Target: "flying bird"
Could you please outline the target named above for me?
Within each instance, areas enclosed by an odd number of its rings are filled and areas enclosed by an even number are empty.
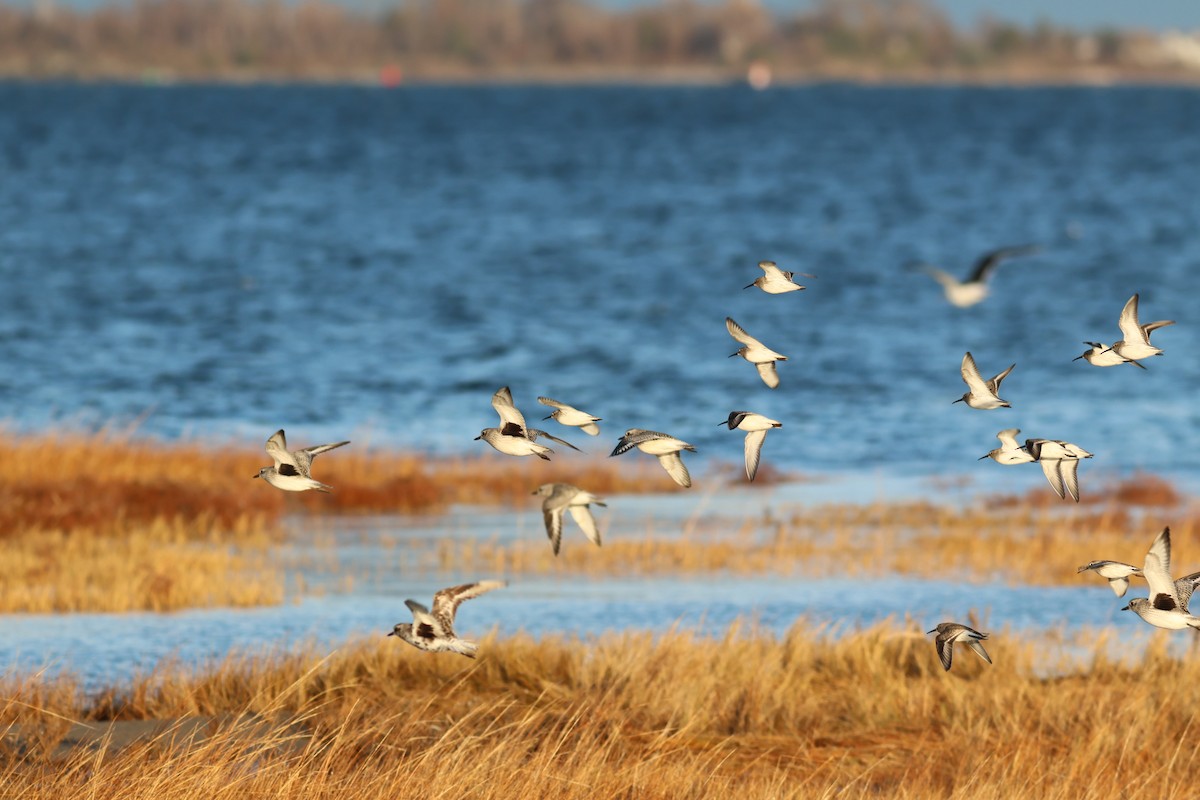
[[[1149,598],[1134,598],[1123,610],[1131,610],[1148,623],[1160,628],[1176,630],[1188,627],[1200,629],[1200,617],[1193,616],[1188,609],[1188,603],[1200,572],[1182,579],[1184,586],[1170,578],[1170,562],[1171,558],[1170,531],[1168,526],[1157,536],[1147,554],[1142,572],[1149,585]]]
[[[993,663],[980,641],[987,639],[989,634],[979,632],[965,625],[951,622],[944,622],[938,624],[935,628],[925,633],[931,634],[936,632],[935,643],[939,658],[945,670],[949,671],[951,667],[953,654],[953,646],[955,642],[961,642],[967,645],[981,658],[989,664]]]
[[[1092,458],[1093,454],[1074,444],[1058,440],[1026,439],[1025,449],[1033,459],[1041,464],[1044,473],[1052,488],[1061,499],[1065,499],[1067,492],[1078,503],[1080,498],[1077,472],[1080,459]]]
[[[919,263],[914,265],[932,277],[942,286],[946,299],[952,304],[961,308],[969,307],[981,302],[988,296],[989,288],[987,282],[992,272],[1001,261],[1009,258],[1036,253],[1040,248],[1036,245],[1023,245],[997,249],[984,254],[975,263],[971,273],[966,280],[962,281],[931,265]]]
[[[475,440],[483,440],[501,453],[516,456],[524,456],[535,455],[544,460],[550,460],[548,454],[555,452],[550,448],[536,442],[536,438],[543,437],[576,450],[579,448],[564,440],[537,429],[528,428],[523,415],[515,406],[509,387],[503,386],[493,394],[491,404],[500,417],[500,428],[484,428]]]
[[[1162,320],[1142,325],[1138,323],[1138,309],[1139,295],[1135,293],[1126,303],[1119,318],[1119,327],[1123,336],[1122,341],[1113,344],[1111,350],[1122,358],[1134,362],[1153,356],[1162,355],[1163,351],[1150,343],[1150,334],[1153,330],[1175,324],[1173,320]]]
[[[746,289],[757,286],[764,292],[772,294],[779,294],[803,290],[807,287],[795,283],[793,279],[796,274],[811,278],[816,276],[806,273],[795,273],[779,269],[775,261],[759,261],[758,266],[765,274],[743,288]]]
[[[438,591],[434,596],[432,612],[422,604],[410,598],[404,602],[415,618],[413,623],[397,623],[388,635],[393,635],[421,650],[432,652],[454,652],[472,658],[476,656],[477,646],[475,642],[459,638],[453,628],[456,610],[461,603],[489,591],[506,586],[506,581],[490,580],[456,586]]]
[[[312,460],[319,454],[351,443],[347,441],[310,447],[294,451],[288,451],[284,430],[280,429],[267,440],[264,450],[274,459],[274,466],[264,467],[253,478],[262,478],[268,483],[282,490],[295,492],[314,490],[329,493],[333,488],[310,477]]]
[[[1081,573],[1085,571],[1093,571],[1107,580],[1110,588],[1117,597],[1122,597],[1126,594],[1131,576],[1139,576],[1143,573],[1141,568],[1120,562],[1105,560],[1091,562],[1078,568],[1076,573]]]
[[[1009,403],[998,396],[999,388],[1002,382],[1013,370],[1015,363],[989,380],[984,381],[971,353],[967,351],[963,358],[960,369],[962,378],[970,390],[953,403],[964,402],[970,407],[983,410],[1012,407]]]
[[[538,397],[537,401],[542,404],[557,409],[544,419],[554,419],[562,425],[580,428],[585,433],[592,436],[596,436],[600,433],[600,429],[595,423],[603,420],[573,407],[547,397]]]
[[[1020,429],[1013,428],[1000,431],[996,436],[1001,443],[1001,447],[992,450],[978,459],[990,458],[1003,465],[1009,465],[1025,463],[1031,463],[1036,459],[1016,441],[1016,436],[1020,434]]]
[[[681,450],[697,451],[694,446],[663,433],[634,428],[627,430],[611,453],[610,457],[622,454],[635,447],[645,453],[656,456],[663,467],[676,483],[686,488],[691,486],[690,474],[680,455]]]
[[[749,362],[755,365],[763,382],[771,389],[778,388],[779,382],[775,361],[786,361],[787,357],[768,348],[755,338],[751,336],[731,318],[727,316],[726,321],[727,329],[730,335],[743,346],[728,357],[732,358],[739,355]]]
[[[600,498],[571,484],[559,483],[548,483],[540,486],[530,494],[544,497],[542,506],[546,531],[556,557],[559,553],[564,521],[564,513],[569,512],[591,542],[597,546],[601,546],[601,536],[589,507],[591,503],[605,508],[606,504]]]
[[[761,451],[767,432],[774,428],[782,428],[782,423],[752,412],[742,411],[732,411],[726,420],[716,424],[725,425],[731,430],[741,430],[746,432],[744,444],[745,466],[746,474],[749,480],[754,481],[759,465]]]

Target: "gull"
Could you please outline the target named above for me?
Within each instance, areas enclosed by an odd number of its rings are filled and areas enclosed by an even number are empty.
[[[1199,574],[1183,579],[1191,582],[1185,597],[1178,582],[1170,579],[1170,532],[1168,526],[1158,535],[1147,553],[1142,573],[1149,584],[1149,598],[1134,598],[1123,610],[1132,610],[1146,622],[1157,627],[1174,630],[1190,627],[1200,629],[1200,618],[1190,614],[1187,605]]]
[[[761,261],[757,264],[765,273],[743,289],[747,289],[756,286],[766,293],[777,294],[803,290],[807,287],[795,283],[792,278],[797,274],[810,278],[815,278],[815,276],[807,273],[795,273],[779,269],[775,261]]]
[[[1093,454],[1076,445],[1058,440],[1026,439],[1025,449],[1033,459],[1041,464],[1044,473],[1052,488],[1060,498],[1065,499],[1067,492],[1078,503],[1079,493],[1077,470],[1079,459],[1092,458]]]
[[[1010,403],[998,397],[998,391],[1002,382],[1015,367],[1015,363],[1002,372],[985,382],[969,350],[964,356],[960,368],[962,378],[970,390],[953,403],[965,402],[969,407],[984,410],[1000,408],[1011,408]]]
[[[333,487],[315,480],[311,476],[311,465],[315,456],[350,443],[346,441],[310,447],[295,451],[288,451],[284,430],[280,429],[267,440],[265,449],[275,462],[273,466],[262,468],[253,478],[262,478],[268,483],[282,490],[296,492],[314,490],[329,493]]]
[[[963,642],[985,661],[991,665],[991,659],[979,641],[988,638],[989,634],[979,632],[965,625],[951,622],[939,623],[934,629],[926,632],[928,634],[937,633],[935,640],[938,655],[945,670],[949,671],[952,663],[953,646],[954,642]]]
[[[961,308],[970,307],[983,301],[988,296],[987,279],[1000,261],[1012,257],[1035,253],[1040,249],[1034,244],[1013,247],[1006,247],[991,251],[983,255],[977,260],[969,277],[965,280],[961,281],[941,270],[927,264],[916,264],[925,272],[936,280],[942,287],[947,300],[952,304]]]
[[[749,480],[754,481],[759,465],[761,451],[767,432],[773,428],[782,427],[782,423],[752,412],[742,411],[732,411],[729,415],[727,420],[716,424],[725,425],[731,430],[737,429],[747,432],[744,443],[746,473]]]
[[[591,493],[570,484],[560,483],[547,483],[538,487],[531,494],[544,497],[542,506],[547,535],[551,542],[554,555],[559,553],[564,520],[564,512],[568,510],[589,540],[597,546],[601,546],[601,537],[594,518],[589,508],[591,502],[603,507],[607,504]]]
[[[778,388],[779,380],[776,370],[775,361],[784,361],[788,358],[766,347],[758,340],[751,336],[731,318],[727,316],[726,324],[729,334],[744,346],[728,357],[740,356],[755,365],[764,383],[770,388]]]
[[[558,409],[544,419],[554,419],[564,426],[578,427],[584,432],[592,436],[597,436],[600,431],[598,426],[593,423],[603,420],[573,407],[547,397],[538,397],[537,401],[541,404]]]
[[[544,431],[528,428],[523,415],[515,406],[509,387],[503,386],[493,394],[491,404],[500,417],[500,428],[484,428],[475,440],[483,440],[501,453],[516,456],[536,455],[543,460],[550,460],[548,454],[555,451],[536,442],[536,438],[543,437],[576,450],[575,446]]]
[[[1112,345],[1112,351],[1125,360],[1135,361],[1152,356],[1161,355],[1164,351],[1150,344],[1150,334],[1153,330],[1174,324],[1174,320],[1162,320],[1142,325],[1138,324],[1138,307],[1139,295],[1135,293],[1126,303],[1119,319],[1119,327],[1123,335],[1123,340]]]
[[[1036,459],[1019,444],[1015,437],[1020,434],[1020,429],[1003,429],[996,435],[1001,443],[1001,447],[992,450],[978,459],[990,458],[1003,465],[1009,465],[1025,463],[1031,463]]]
[[[611,453],[610,457],[620,455],[635,447],[643,452],[656,456],[663,467],[675,482],[686,488],[691,486],[690,475],[680,456],[681,450],[697,451],[692,445],[663,433],[634,428],[627,430]]]
[[[1094,571],[1108,581],[1109,586],[1117,597],[1122,597],[1126,594],[1129,584],[1129,576],[1142,575],[1142,569],[1125,563],[1107,560],[1100,560],[1091,562],[1078,568],[1076,573],[1081,573],[1085,571]]]
[[[432,613],[422,604],[409,598],[404,602],[413,614],[414,623],[397,623],[388,635],[397,637],[419,649],[430,652],[455,652],[474,659],[477,651],[477,643],[459,638],[452,629],[457,607],[464,601],[478,596],[484,593],[507,585],[506,581],[489,580],[460,585],[438,591],[434,596]]]

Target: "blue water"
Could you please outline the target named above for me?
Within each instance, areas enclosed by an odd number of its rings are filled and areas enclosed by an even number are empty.
[[[757,93],[741,88],[563,88],[141,87],[9,85],[0,91],[0,416],[19,428],[88,427],[140,418],[144,435],[258,442],[282,425],[297,443],[343,436],[367,443],[457,454],[486,448],[472,438],[494,421],[489,394],[506,383],[532,418],[539,393],[574,403],[606,419],[600,440],[567,434],[592,452],[607,452],[627,426],[666,430],[697,445],[699,473],[708,458],[740,462],[742,437],[715,426],[732,409],[752,409],[785,422],[767,441],[766,461],[801,471],[979,472],[995,464],[975,465],[1001,427],[1078,442],[1098,455],[1089,468],[1200,473],[1200,338],[1191,319],[1200,287],[1200,238],[1195,199],[1200,160],[1200,92],[1190,89],[796,88]],[[900,266],[919,257],[963,275],[979,251],[1024,241],[1042,243],[1042,254],[1000,266],[988,302],[968,310],[950,307],[932,281]],[[1071,363],[1087,339],[1112,342],[1121,306],[1140,291],[1143,319],[1178,319],[1154,337],[1167,352],[1145,371]],[[968,348],[988,375],[1017,362],[1003,389],[1014,409],[981,412],[949,404],[964,391],[957,365]],[[789,358],[776,392],[765,389],[723,328],[726,314]],[[818,275],[805,292],[778,297],[745,290],[762,258]]]

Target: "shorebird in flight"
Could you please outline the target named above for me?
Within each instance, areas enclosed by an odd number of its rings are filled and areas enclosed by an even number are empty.
[[[570,484],[560,483],[548,483],[540,486],[531,493],[544,498],[542,506],[546,531],[556,557],[559,553],[564,521],[564,513],[569,512],[591,542],[597,546],[601,546],[601,536],[589,507],[589,503],[604,507],[606,503],[591,493]]]
[[[962,378],[970,390],[953,403],[964,402],[971,408],[984,410],[1000,408],[1011,408],[1010,403],[998,397],[998,391],[1002,382],[1015,367],[1015,363],[989,380],[984,381],[971,353],[967,351],[963,358],[960,369]]]
[[[942,286],[946,299],[952,304],[961,308],[970,307],[983,301],[988,295],[989,289],[987,281],[997,265],[1003,260],[1014,257],[1036,253],[1040,248],[1036,245],[1024,245],[997,249],[982,255],[975,263],[971,273],[966,280],[960,281],[947,273],[929,264],[917,263],[913,265],[932,277]]]
[[[1003,465],[1009,465],[1034,462],[1035,458],[1017,442],[1016,436],[1020,434],[1020,429],[1013,428],[1000,431],[996,436],[1001,443],[1001,447],[992,450],[978,459],[990,458]]]
[[[1117,597],[1123,597],[1127,592],[1130,576],[1142,576],[1142,568],[1120,562],[1105,560],[1091,562],[1078,568],[1076,573],[1081,573],[1085,571],[1093,571],[1107,580],[1110,588]]]
[[[965,625],[951,622],[942,622],[926,634],[936,633],[935,642],[938,655],[945,670],[949,671],[951,667],[953,654],[953,646],[955,642],[961,642],[967,645],[981,658],[989,664],[993,663],[980,641],[987,639],[989,634],[979,632]]]
[[[755,365],[763,382],[771,389],[778,388],[779,382],[775,361],[787,361],[787,357],[768,348],[755,338],[751,336],[731,318],[727,316],[726,321],[727,329],[730,335],[743,346],[728,357],[732,358],[739,355],[749,362]]]
[[[1196,573],[1176,581],[1170,579],[1170,567],[1171,553],[1169,528],[1165,528],[1156,538],[1147,554],[1142,572],[1149,585],[1149,598],[1134,598],[1123,610],[1132,610],[1146,622],[1160,628],[1176,630],[1188,627],[1200,629],[1200,617],[1193,616],[1188,609],[1188,603],[1200,574]]]
[[[1135,293],[1126,303],[1119,318],[1119,327],[1123,336],[1122,341],[1113,344],[1111,350],[1123,359],[1134,362],[1153,356],[1162,355],[1163,351],[1150,343],[1150,333],[1156,329],[1174,324],[1174,320],[1162,320],[1142,325],[1138,323],[1138,309],[1139,295]]]
[[[268,483],[282,490],[295,492],[314,490],[329,493],[333,488],[310,477],[312,460],[319,454],[351,443],[347,441],[310,447],[294,451],[288,451],[284,430],[280,429],[267,440],[264,450],[274,459],[274,466],[264,467],[253,478],[262,478]]]
[[[725,425],[731,430],[741,430],[746,432],[744,444],[745,468],[748,479],[754,481],[759,465],[761,451],[767,432],[774,428],[782,428],[782,423],[752,412],[742,411],[732,411],[726,420],[716,424]]]
[[[1067,493],[1079,503],[1078,469],[1079,459],[1092,458],[1093,454],[1074,444],[1058,440],[1026,439],[1025,449],[1033,460],[1041,464],[1044,473],[1052,488],[1061,499],[1065,499]]]
[[[523,415],[515,406],[509,387],[503,386],[493,394],[491,404],[500,417],[500,428],[484,428],[475,440],[483,440],[501,453],[516,456],[524,456],[535,455],[544,460],[550,460],[549,455],[553,450],[536,442],[536,438],[543,437],[578,451],[578,448],[568,442],[541,430],[528,428]]]
[[[409,598],[404,602],[413,614],[414,623],[397,623],[388,635],[393,635],[421,650],[432,652],[454,652],[474,659],[477,651],[477,643],[459,638],[453,628],[456,609],[464,601],[478,596],[484,593],[507,585],[506,581],[489,580],[442,589],[434,595],[432,612],[422,604]]]
[[[595,423],[603,420],[573,407],[547,397],[538,397],[537,401],[542,404],[557,409],[544,419],[554,419],[562,425],[580,428],[585,433],[592,436],[596,436],[600,433],[600,429]]]
[[[759,261],[758,266],[765,274],[743,288],[746,289],[757,286],[764,292],[772,294],[779,294],[803,290],[807,287],[795,283],[792,278],[797,274],[810,278],[815,278],[815,276],[807,273],[795,273],[779,269],[775,261]]]
[[[635,447],[645,453],[656,456],[663,467],[676,483],[686,488],[691,486],[690,474],[680,455],[681,450],[697,451],[694,446],[663,433],[634,428],[627,430],[611,453],[610,457],[622,454]]]

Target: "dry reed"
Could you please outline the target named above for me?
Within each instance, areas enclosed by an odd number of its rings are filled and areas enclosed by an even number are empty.
[[[517,638],[484,641],[480,661],[424,654],[383,638],[346,645],[333,652],[233,658],[202,670],[168,669],[125,688],[82,700],[69,682],[10,679],[0,687],[0,732],[7,731],[0,767],[0,795],[35,800],[64,797],[185,799],[219,797],[376,798],[669,798],[681,797],[1110,798],[1188,798],[1200,744],[1195,734],[1200,697],[1200,662],[1168,658],[1160,636],[1133,665],[1113,662],[1103,637],[1090,643],[1084,668],[1063,666],[1055,677],[1044,677],[1045,659],[1054,646],[996,632],[988,644],[994,667],[962,653],[950,674],[942,671],[929,638],[910,625],[878,627],[834,639],[799,624],[781,638],[741,625],[711,639],[692,632],[614,634],[592,641]],[[178,719],[197,715],[212,721],[204,735],[181,744],[162,734],[141,744],[56,750],[64,720],[78,720],[101,731],[110,719]]]

